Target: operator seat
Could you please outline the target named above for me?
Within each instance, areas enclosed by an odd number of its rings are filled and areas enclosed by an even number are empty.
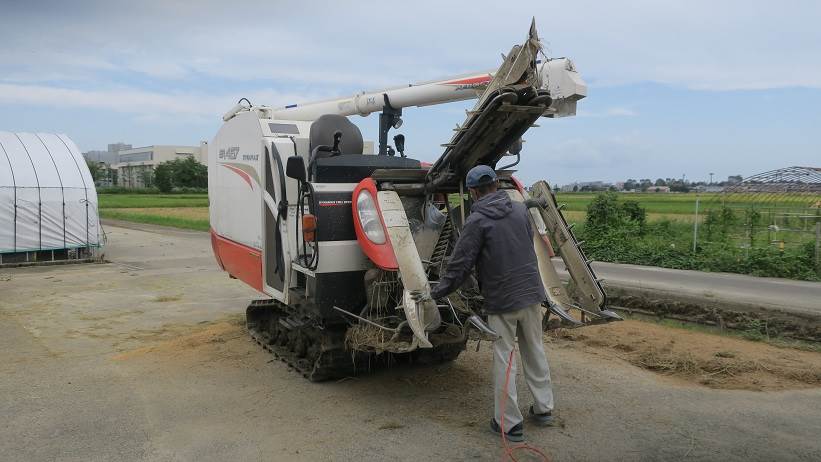
[[[339,150],[342,155],[354,155],[363,153],[363,137],[358,127],[350,121],[347,117],[334,114],[327,114],[321,116],[313,122],[310,129],[309,136],[309,149],[311,153],[317,146],[322,145],[331,147],[334,143],[333,137],[334,133],[338,131],[342,133],[342,138],[339,146]],[[330,152],[319,151],[316,158],[331,157]]]
[[[420,162],[413,159],[387,156],[363,155],[364,144],[362,135],[358,127],[343,116],[332,114],[327,114],[319,117],[311,126],[309,134],[309,147],[311,154],[319,146],[333,147],[334,141],[334,134],[339,131],[342,135],[337,154],[328,150],[317,150],[310,168],[313,181],[321,183],[357,183],[368,177],[377,169],[411,169],[420,168]]]

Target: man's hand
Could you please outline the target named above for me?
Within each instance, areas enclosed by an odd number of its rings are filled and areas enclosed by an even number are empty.
[[[412,299],[418,304],[433,300],[430,295],[429,291],[417,290],[411,290],[410,293]]]

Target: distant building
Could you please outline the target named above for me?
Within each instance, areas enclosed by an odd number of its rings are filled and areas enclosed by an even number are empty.
[[[591,181],[589,182],[576,182],[562,186],[562,187],[558,189],[562,192],[578,192],[583,191],[587,192],[594,191],[605,191],[614,186],[609,183],[606,183],[602,181]]]
[[[91,150],[82,153],[82,155],[86,161],[98,163],[104,163],[108,164],[116,162],[116,153],[109,153],[108,151],[96,150]]]
[[[712,193],[718,193],[724,190],[724,186],[710,185],[698,185],[693,188],[693,191],[697,192]]]
[[[652,186],[648,187],[647,192],[656,193],[669,193],[670,191],[670,187],[668,186]]]
[[[131,149],[132,145],[119,142],[118,143],[108,144],[106,151],[96,150],[87,151],[82,153],[83,157],[88,161],[102,163],[109,165],[119,162],[118,155],[118,151]]]
[[[593,181],[589,182],[583,182],[579,183],[579,186],[581,190],[583,188],[593,190],[606,189],[607,186],[610,186],[601,181]]]
[[[150,187],[153,177],[154,168],[161,163],[185,157],[192,157],[201,163],[206,164],[207,160],[207,143],[203,142],[198,146],[155,145],[122,150],[118,153],[119,160],[112,167],[117,170],[118,186],[129,188],[137,188]]]
[[[110,144],[107,145],[107,151],[117,153],[124,150],[132,149],[133,146],[131,144],[127,144],[120,142],[116,143]]]

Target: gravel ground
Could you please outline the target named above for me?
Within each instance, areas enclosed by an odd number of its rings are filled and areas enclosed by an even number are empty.
[[[0,455],[2,460],[499,460],[501,444],[485,430],[491,407],[488,345],[469,350],[449,366],[400,368],[334,383],[310,384],[251,342],[242,329],[243,308],[256,293],[217,270],[206,234],[138,225],[130,228],[109,227],[108,259],[114,263],[4,270],[0,282]],[[562,426],[543,429],[526,427],[527,440],[559,460],[821,460],[821,388],[762,391],[718,389],[645,370],[610,352],[608,342],[556,340],[547,342]],[[522,387],[520,405],[529,405],[527,391]]]

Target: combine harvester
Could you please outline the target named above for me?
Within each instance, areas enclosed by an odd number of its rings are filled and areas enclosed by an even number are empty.
[[[513,47],[497,70],[361,94],[347,98],[279,108],[240,103],[223,116],[225,123],[209,146],[209,187],[212,246],[221,268],[271,298],[254,301],[247,309],[247,326],[256,341],[314,382],[348,376],[379,364],[403,361],[438,362],[454,360],[464,348],[471,326],[487,337],[495,335],[480,318],[482,302],[475,279],[447,299],[416,303],[410,292],[429,289],[441,276],[470,208],[463,185],[466,172],[476,164],[490,165],[498,171],[500,186],[513,200],[526,202],[530,208],[540,272],[548,297],[544,307],[564,322],[574,326],[620,319],[606,308],[606,295],[564,218],[547,183],[539,180],[528,192],[509,170],[519,162],[523,134],[541,117],[552,118],[575,115],[577,101],[585,97],[586,87],[568,58],[537,60],[541,47],[534,23],[524,44]],[[388,145],[389,130],[401,126],[402,108],[479,98],[433,166],[404,156],[404,136],[394,136],[394,147]],[[380,112],[378,151],[345,116]],[[565,288],[551,262],[555,250],[570,271],[572,291]],[[516,157],[505,165],[497,165],[506,156]]]

